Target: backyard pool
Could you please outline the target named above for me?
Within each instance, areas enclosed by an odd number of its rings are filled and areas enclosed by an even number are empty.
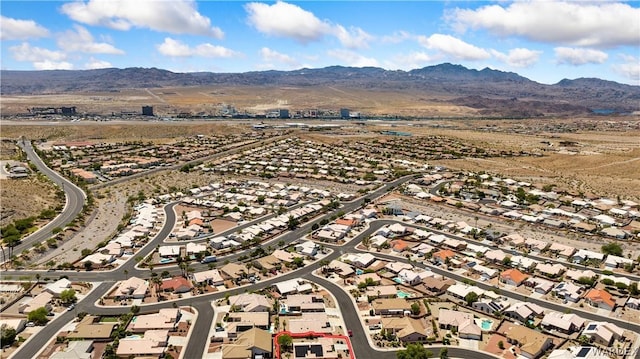
[[[397,293],[397,297],[400,298],[405,299],[403,298],[408,298],[412,297],[412,294],[410,293],[405,292],[401,290],[398,290]]]
[[[175,260],[171,258],[163,258],[161,259],[160,259],[159,263],[164,264],[174,262]]]
[[[493,325],[493,321],[491,320],[486,319],[482,319],[481,324],[481,329],[484,331],[490,331]]]
[[[365,272],[364,271],[360,269],[356,269],[356,273],[357,275],[361,275]]]
[[[394,277],[393,280],[394,281],[399,284],[403,284],[403,280],[402,279],[398,277]]]

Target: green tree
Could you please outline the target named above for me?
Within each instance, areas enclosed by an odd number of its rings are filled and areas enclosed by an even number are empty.
[[[77,301],[76,293],[74,289],[69,289],[62,291],[60,294],[60,298],[62,302],[66,304],[70,304],[73,303]]]
[[[471,306],[474,302],[478,301],[478,294],[474,292],[470,292],[465,296],[465,300],[467,304],[467,305]]]
[[[442,348],[440,351],[440,357],[441,359],[445,359],[448,358],[448,348]]]
[[[0,343],[1,341],[3,347],[6,345],[12,345],[15,341],[15,339],[17,334],[16,329],[5,326],[1,326],[0,329]]]
[[[419,303],[415,302],[411,304],[411,312],[413,315],[417,315],[420,314],[420,307]]]
[[[47,317],[48,311],[45,307],[40,307],[30,312],[29,312],[27,317],[29,321],[33,322],[38,325],[43,325],[47,323],[49,319]]]
[[[605,278],[601,280],[602,284],[606,285],[607,286],[611,286],[615,284],[614,280],[613,280],[609,278]]]
[[[421,344],[412,343],[407,345],[406,349],[398,351],[396,354],[397,359],[426,359],[432,357],[434,354],[429,351]]]
[[[621,256],[623,255],[623,251],[621,247],[618,243],[612,242],[610,243],[602,246],[601,249],[602,253],[609,255]]]
[[[284,335],[279,336],[277,340],[279,346],[283,349],[284,349],[288,350],[293,344],[293,340],[291,336],[287,334],[282,334]]]
[[[290,215],[288,219],[287,226],[288,224],[288,229],[291,230],[296,229],[299,224],[299,220]]]
[[[640,292],[638,289],[638,283],[634,282],[630,284],[628,288],[630,294],[634,296],[637,296]]]

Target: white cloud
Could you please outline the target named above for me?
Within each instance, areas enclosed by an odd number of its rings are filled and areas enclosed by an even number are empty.
[[[412,70],[412,69],[421,68],[428,64],[433,63],[439,61],[442,57],[442,55],[431,55],[427,53],[423,52],[414,52],[407,54],[399,54],[393,57],[392,60],[387,62],[387,67],[391,69]]]
[[[95,69],[110,68],[114,66],[110,63],[110,62],[97,59],[91,57],[84,67],[86,69]]]
[[[592,49],[584,48],[556,47],[554,50],[556,58],[556,62],[560,64],[568,64],[576,66],[587,64],[601,64],[608,60],[608,54],[602,51]]]
[[[169,1],[147,0],[88,0],[87,2],[81,0],[62,5],[61,11],[75,21],[94,26],[102,26],[125,31],[135,27],[150,29],[156,31],[178,34],[189,34],[207,36],[217,38],[221,38],[225,35],[220,28],[211,26],[210,18],[204,16],[197,11],[196,1],[192,0],[173,0]]]
[[[162,44],[156,45],[156,47],[161,54],[170,57],[189,57],[194,56],[216,58],[226,58],[239,56],[240,54],[230,49],[220,46],[207,43],[202,44],[192,47],[177,40],[167,37]]]
[[[352,27],[348,30],[341,25],[317,18],[314,14],[298,6],[281,1],[277,1],[274,5],[254,2],[244,5],[248,15],[248,23],[262,33],[272,36],[291,38],[301,43],[305,44],[319,40],[326,36],[335,36],[345,47],[353,49],[366,48],[373,37],[360,28]]]
[[[58,36],[57,43],[59,48],[67,52],[78,52],[102,54],[124,54],[124,51],[117,48],[110,44],[103,42],[102,43],[94,42],[94,39],[90,32],[85,28],[77,24],[73,26],[75,30],[69,30]]]
[[[410,39],[414,36],[407,32],[400,30],[402,31],[397,31],[393,33],[390,35],[386,35],[381,38],[381,42],[384,43],[388,43],[395,44],[400,43],[406,40]]]
[[[334,34],[345,47],[352,49],[361,49],[369,47],[369,42],[375,38],[360,28],[355,27],[351,27],[349,31],[339,24],[334,27]]]
[[[320,20],[312,13],[303,9],[299,6],[280,1],[270,5],[263,3],[250,3],[245,5],[245,9],[248,13],[248,22],[259,31],[268,35],[293,38],[302,43],[306,43],[319,40],[325,35],[331,33],[331,26],[328,22]]]
[[[349,66],[358,67],[378,67],[379,65],[378,61],[374,58],[366,57],[353,51],[342,49],[335,49],[327,51],[328,55],[342,62],[342,64]]]
[[[506,54],[495,50],[491,50],[492,55],[498,60],[507,64],[513,67],[517,67],[522,68],[529,67],[537,63],[542,52],[537,50],[531,50],[524,48],[516,48],[511,50]]]
[[[499,5],[488,5],[475,9],[462,9],[458,8],[448,13],[445,17],[460,31],[465,31],[469,29],[486,29],[492,33],[504,36],[518,35],[534,41],[562,44],[568,44],[576,46],[611,47],[626,45],[637,46],[640,41],[640,9],[632,7],[628,4],[616,2],[544,1],[523,1],[511,3],[507,6]]]
[[[622,59],[624,62],[613,66],[613,70],[622,76],[628,79],[633,81],[635,85],[640,85],[640,57],[638,57],[627,55],[621,55]]]
[[[24,20],[11,18],[3,16],[0,16],[0,40],[24,40],[32,38],[37,38],[49,36],[49,31],[32,20]]]
[[[423,36],[418,36],[418,42],[426,48],[438,51],[457,60],[466,60],[471,61],[489,59],[491,56],[488,51],[465,42],[459,39],[449,35],[439,34],[434,34],[429,37]]]
[[[285,64],[292,67],[298,66],[298,61],[290,56],[265,47],[264,47],[259,51],[263,61],[271,63],[274,62]]]
[[[18,61],[31,62],[35,69],[40,70],[65,69],[72,69],[73,65],[66,61],[67,56],[64,52],[58,51],[54,51],[37,47],[33,47],[29,44],[25,42],[20,45],[10,47],[9,49],[14,59]]]

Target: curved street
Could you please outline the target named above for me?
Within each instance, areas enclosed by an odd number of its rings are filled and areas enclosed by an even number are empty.
[[[54,235],[52,230],[58,227],[63,228],[74,219],[82,210],[86,199],[86,195],[83,190],[70,181],[48,167],[37,154],[33,148],[31,142],[24,137],[18,141],[18,145],[23,149],[31,163],[33,163],[40,172],[45,175],[53,182],[64,191],[66,199],[65,205],[62,212],[51,221],[37,231],[22,239],[20,243],[13,249],[14,253],[20,253],[25,249],[31,249],[34,243],[42,242],[50,238]]]
[[[355,333],[351,339],[357,358],[395,358],[395,351],[379,351],[369,345],[357,311],[347,293],[334,283],[311,275],[311,272],[319,268],[321,264],[317,261],[300,269],[270,278],[253,285],[249,285],[222,292],[201,295],[194,297],[140,306],[140,313],[151,313],[175,304],[182,306],[193,306],[198,312],[188,344],[185,348],[184,358],[200,358],[209,342],[209,330],[215,314],[210,303],[227,295],[243,293],[248,289],[259,290],[273,285],[278,282],[295,278],[303,278],[315,282],[329,290],[337,298],[346,326]],[[129,275],[149,277],[149,270],[135,268],[136,262],[132,259],[112,271],[81,272],[59,271],[55,275],[67,275],[70,280],[79,281],[100,282],[73,310],[61,314],[31,338],[14,353],[15,358],[34,357],[58,331],[74,318],[79,311],[99,315],[117,315],[127,313],[130,307],[105,307],[96,305],[97,301],[119,280],[125,279]],[[343,204],[340,208],[321,216],[277,238],[289,244],[309,233],[313,224],[330,217],[339,211],[350,212],[363,205],[365,198],[373,199],[383,195],[391,189],[414,176],[406,176],[382,186],[368,195]],[[400,222],[386,219],[372,221],[369,227],[343,246],[324,244],[333,251],[323,259],[330,260],[339,258],[343,253],[361,250],[355,248],[363,238],[370,235],[385,225]],[[176,203],[170,203],[164,207],[165,215],[165,223],[155,237],[138,252],[135,256],[146,256],[168,237],[175,223],[176,215],[173,209]],[[502,295],[521,301],[529,301],[550,309],[562,312],[566,309],[565,306],[530,297],[501,288]],[[456,347],[448,347],[449,356],[456,357],[480,359],[496,358],[488,353]],[[467,278],[428,264],[413,262],[413,264],[459,281]],[[625,329],[640,333],[640,325],[635,324],[613,318],[606,319]],[[576,309],[577,314],[589,320],[602,320],[603,316]],[[408,258],[375,253],[378,258],[408,263]],[[237,261],[245,251],[220,257],[221,260]],[[162,268],[173,274],[181,273],[176,265]],[[16,275],[33,275],[43,271],[14,271]],[[207,265],[196,263],[191,265],[196,271],[207,269]],[[487,291],[494,287],[478,281],[477,286]],[[430,350],[437,355],[441,347],[433,346]],[[640,353],[636,353],[636,357],[640,359]]]

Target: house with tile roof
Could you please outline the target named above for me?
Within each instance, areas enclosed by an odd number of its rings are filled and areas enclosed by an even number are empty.
[[[591,306],[596,307],[602,309],[612,310],[616,307],[616,302],[611,294],[604,290],[594,288],[587,291],[584,297],[585,301],[591,305]]]
[[[446,309],[440,309],[438,319],[439,326],[441,329],[456,330],[461,338],[470,339],[481,340],[482,331],[475,323],[473,314]]]
[[[516,286],[520,285],[530,276],[521,272],[517,269],[512,268],[504,271],[500,275],[500,282],[504,283],[508,285]]]
[[[410,318],[405,316],[400,318],[392,317],[386,317],[381,319],[381,324],[383,329],[395,335],[397,339],[404,343],[422,342],[427,340],[426,328],[420,320]]]

